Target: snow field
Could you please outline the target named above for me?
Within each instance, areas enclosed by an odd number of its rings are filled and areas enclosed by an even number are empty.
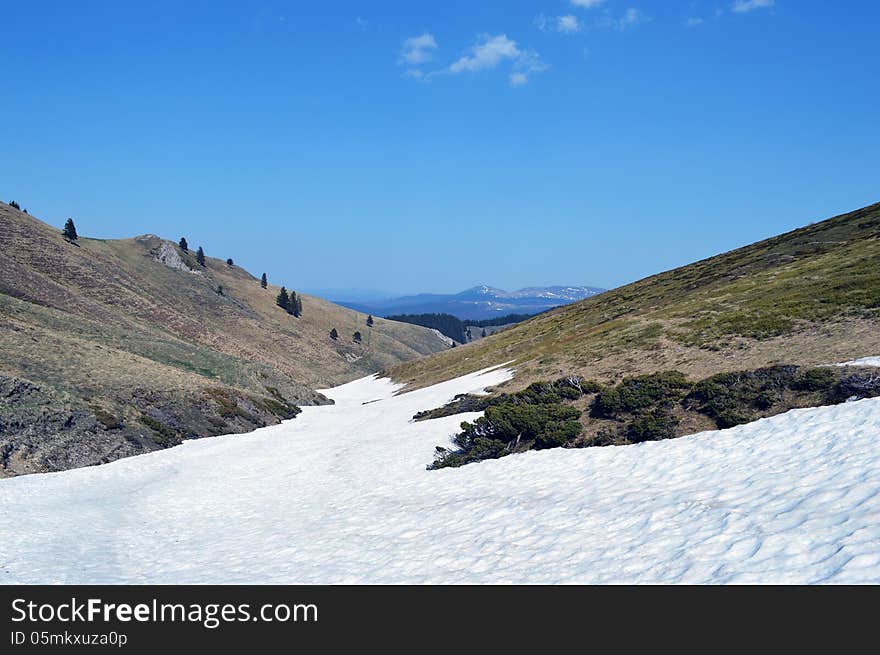
[[[442,405],[458,393],[479,391],[510,378],[509,370],[484,371],[400,396],[391,381],[365,378],[324,392],[337,401],[334,406],[306,407],[297,419],[249,433],[187,442],[182,446],[97,467],[0,481],[0,583],[880,583],[880,398],[793,412],[735,428],[635,446],[532,452],[453,469],[426,471],[436,445],[446,444],[461,422],[479,416],[471,413],[413,424],[410,419],[417,411]]]

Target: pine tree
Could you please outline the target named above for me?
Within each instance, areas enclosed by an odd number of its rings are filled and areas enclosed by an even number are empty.
[[[265,289],[267,288],[267,278],[266,273],[263,273],[261,279],[261,286],[264,290]]]
[[[20,210],[20,206],[16,201],[12,200],[7,204],[12,207],[16,209],[16,210]]]
[[[228,258],[226,261],[227,265],[230,266],[230,267],[234,265],[233,259],[232,258]]]
[[[302,301],[301,296],[296,294],[295,292],[291,292],[291,306],[292,312],[296,317],[300,317],[302,314]]]
[[[202,247],[200,246],[198,249],[196,257],[198,264],[199,264],[204,267],[206,265],[205,262],[205,255]]]
[[[336,340],[338,339],[338,333],[335,327],[330,331],[329,335],[331,339]]]
[[[374,324],[374,320],[372,316],[373,315],[368,315],[367,319],[366,320],[366,325],[371,328],[372,328]]]
[[[353,335],[353,341],[356,343],[360,344],[362,339],[362,335],[359,331],[355,331]]]
[[[223,286],[222,285],[218,285],[217,291],[218,295],[224,296]]]
[[[484,338],[487,336],[487,333],[485,328],[482,329],[481,337]]]
[[[179,246],[182,251],[184,252],[188,252],[188,244],[186,238],[182,237],[179,242]]]
[[[289,311],[290,299],[286,289],[283,285],[276,299],[276,304],[280,307],[284,309],[285,311]]]
[[[77,232],[72,218],[68,218],[62,231],[63,236],[69,241],[76,241],[78,238]]]

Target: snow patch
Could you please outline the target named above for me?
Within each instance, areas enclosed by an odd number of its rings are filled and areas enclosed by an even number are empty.
[[[872,356],[837,364],[837,366],[843,367],[844,366],[875,366],[880,367],[880,357],[876,356]]]
[[[632,446],[531,452],[454,469],[427,471],[435,445],[447,443],[461,421],[475,419],[474,413],[415,423],[410,420],[417,411],[437,407],[459,393],[475,392],[509,379],[509,371],[497,368],[399,395],[400,385],[372,376],[324,391],[336,405],[305,408],[298,418],[250,433],[184,442],[182,446],[101,466],[0,481],[0,504],[5,520],[0,536],[0,583],[753,583],[880,583],[880,398],[836,406],[798,410],[736,428]]]

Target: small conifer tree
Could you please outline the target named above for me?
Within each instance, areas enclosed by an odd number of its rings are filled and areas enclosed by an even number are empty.
[[[68,218],[62,231],[63,237],[69,241],[76,241],[78,238],[77,232],[72,218]]]
[[[485,328],[483,328],[481,333],[481,337],[484,338],[487,336],[487,333]]]
[[[196,257],[198,264],[199,264],[204,267],[206,265],[205,262],[205,255],[202,247],[200,246],[198,249]]]
[[[230,267],[234,265],[233,259],[232,258],[228,258],[226,261],[227,265],[230,266]]]
[[[374,324],[374,320],[372,316],[373,315],[368,315],[367,319],[366,320],[366,325],[371,328],[372,328]]]
[[[185,237],[182,237],[179,242],[179,246],[182,251],[184,252],[188,252],[188,245],[187,241]]]
[[[266,273],[263,273],[261,279],[261,287],[266,290],[268,284],[267,277]]]
[[[289,311],[290,299],[286,289],[283,285],[276,299],[276,304],[280,307],[284,309],[285,311]]]
[[[362,336],[360,332],[359,331],[355,331],[353,335],[353,341],[356,343],[360,344],[362,340]]]
[[[20,210],[20,206],[16,201],[12,200],[7,204],[12,207],[16,209],[16,210]]]
[[[336,340],[338,339],[338,333],[335,327],[330,331],[329,335],[331,339]]]

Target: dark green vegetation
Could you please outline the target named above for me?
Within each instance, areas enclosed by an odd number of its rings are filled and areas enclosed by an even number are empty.
[[[546,312],[539,312],[541,313],[525,314],[521,314],[513,313],[497,317],[487,319],[471,321],[467,321],[467,325],[479,327],[486,327],[508,325],[519,323]]]
[[[0,477],[84,466],[155,450],[188,438],[247,431],[288,418],[296,406],[328,402],[313,389],[334,386],[408,359],[447,347],[435,333],[417,326],[375,319],[367,347],[326,338],[332,327],[351,332],[364,324],[365,315],[316,298],[296,294],[302,317],[294,321],[274,304],[278,287],[261,288],[261,280],[223,260],[206,257],[202,266],[193,250],[149,234],[126,240],[96,240],[79,234],[76,243],[66,240],[59,230],[0,202]]]
[[[453,315],[440,313],[436,314],[405,314],[388,316],[387,319],[390,320],[408,323],[438,330],[441,333],[457,342],[462,343],[466,342],[465,325],[462,321]]]
[[[276,298],[276,304],[290,314],[296,317],[300,317],[302,314],[302,301],[295,291],[288,292],[286,288],[282,286]]]
[[[76,241],[78,237],[75,225],[72,219],[68,218],[66,222],[62,231],[63,237],[69,241]]]
[[[415,415],[417,421],[466,412],[485,411],[484,417],[460,424],[462,431],[454,437],[455,451],[438,446],[435,461],[427,468],[457,467],[467,463],[496,458],[512,453],[556,447],[581,447],[630,444],[673,438],[706,429],[731,427],[799,407],[837,404],[849,399],[880,396],[880,374],[869,369],[803,368],[791,365],[781,365],[749,371],[719,374],[694,383],[676,370],[626,378],[616,385],[606,387],[572,376],[552,382],[533,383],[521,392],[488,396],[460,395],[444,407]],[[589,417],[583,417],[582,409],[589,409]]]
[[[607,383],[629,376],[674,369],[700,380],[720,372],[758,368],[780,362],[809,366],[845,361],[880,352],[880,205],[874,205],[639,281],[535,317],[472,344],[395,367],[389,374],[412,389],[512,360],[517,375],[510,388],[568,372]]]
[[[440,313],[430,314],[404,314],[387,316],[388,320],[400,321],[436,329],[446,336],[459,343],[469,343],[473,338],[469,326],[484,328],[487,327],[514,324],[536,316],[536,314],[509,314],[488,319],[473,321],[464,321],[450,314]],[[482,329],[481,337],[486,337],[486,330]]]
[[[465,422],[461,423],[462,431],[453,439],[458,450],[451,450],[438,446],[435,462],[427,467],[431,469],[461,466],[468,463],[489,459],[495,459],[510,453],[530,449],[540,449],[564,446],[580,434],[581,426],[578,420],[582,412],[572,407],[555,403],[532,405],[503,404],[487,408],[484,415],[471,423]]]

